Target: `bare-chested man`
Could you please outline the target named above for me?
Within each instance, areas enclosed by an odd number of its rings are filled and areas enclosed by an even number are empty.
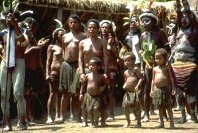
[[[75,75],[78,67],[79,43],[82,40],[86,38],[86,35],[82,32],[81,31],[81,24],[79,16],[75,15],[71,15],[68,19],[68,23],[70,30],[70,32],[64,35],[63,36],[63,44],[64,56],[64,60],[62,63],[60,73],[60,79],[59,88],[62,94],[61,103],[60,114],[60,118],[59,122],[62,123],[64,120],[64,115],[66,111],[71,98],[72,96],[72,111],[69,113],[72,113],[71,117],[73,117],[73,111],[77,111],[74,113],[78,116],[75,116],[75,119],[80,120],[80,111],[78,95],[79,95],[79,87],[78,87],[76,82],[78,82],[79,78],[76,78]]]
[[[49,86],[50,92],[47,105],[48,113],[47,121],[45,122],[48,124],[52,123],[53,121],[51,117],[52,107],[54,101],[55,101],[56,111],[55,120],[54,120],[55,122],[59,121],[60,103],[60,93],[58,89],[59,85],[60,69],[61,64],[63,60],[62,40],[62,36],[65,34],[65,30],[62,28],[58,28],[53,32],[53,36],[54,40],[53,44],[49,45],[48,47],[47,54],[46,71],[46,80],[50,81],[49,82]]]
[[[157,49],[155,53],[155,61],[157,65],[157,66],[153,68],[152,82],[151,89],[151,94],[149,95],[153,96],[153,104],[157,106],[159,110],[160,124],[158,127],[159,128],[164,128],[164,123],[163,118],[164,114],[164,110],[167,109],[170,120],[170,128],[174,128],[173,118],[173,114],[171,104],[171,95],[173,91],[173,94],[175,90],[174,85],[174,80],[173,80],[170,68],[170,66],[166,65],[167,61],[168,55],[166,50],[162,48],[158,49]]]
[[[106,77],[107,69],[107,46],[106,41],[98,37],[99,27],[99,23],[98,21],[94,19],[90,19],[87,24],[87,31],[89,38],[82,40],[79,45],[79,65],[80,81],[83,82],[85,81],[85,74],[90,72],[89,71],[88,68],[89,62],[92,57],[96,57],[100,58],[103,62],[104,66],[104,72],[101,72],[105,74]],[[101,122],[105,122],[105,118],[101,118]],[[102,114],[101,116],[106,116]]]
[[[82,115],[84,120],[82,125],[83,127],[88,126],[87,119],[87,115],[88,113],[91,121],[91,126],[95,128],[98,127],[98,122],[100,114],[101,114],[102,119],[103,118],[105,114],[106,100],[105,95],[104,93],[107,86],[107,80],[104,74],[102,74],[100,70],[102,69],[102,60],[97,57],[93,57],[89,62],[89,69],[91,72],[87,74],[86,73],[85,82],[81,85],[86,86],[81,88],[82,89],[85,89],[86,87],[86,92],[83,100],[82,111]],[[105,121],[101,121],[101,126],[105,126]],[[80,95],[84,95],[85,94],[81,93]],[[85,92],[82,90],[81,90],[81,92]]]

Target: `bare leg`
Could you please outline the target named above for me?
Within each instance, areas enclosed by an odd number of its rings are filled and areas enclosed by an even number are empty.
[[[60,121],[60,104],[61,98],[61,94],[57,88],[56,90],[56,96],[55,94],[56,100],[55,99],[56,105],[56,111],[55,120],[53,120],[57,123],[61,122]]]
[[[54,123],[53,122],[53,121],[51,117],[51,114],[54,100],[54,94],[55,96],[54,91],[52,87],[51,83],[49,83],[49,87],[50,91],[49,94],[50,92],[48,100],[47,105],[48,114],[46,124]]]
[[[137,120],[137,123],[136,128],[140,128],[141,126],[141,106],[139,102],[138,101],[135,105],[135,109],[134,110],[135,116]]]
[[[104,109],[100,110],[101,118],[101,127],[104,127],[108,125],[105,123],[106,117],[106,110],[102,110]],[[98,112],[99,112],[99,111],[98,110]]]
[[[73,100],[72,101],[74,118],[77,122],[81,122],[81,108],[80,107],[81,103],[80,105],[79,95],[75,96],[72,97]]]
[[[173,120],[173,115],[172,108],[171,107],[167,108],[167,109],[170,121],[170,128],[175,128]]]
[[[129,107],[125,107],[124,109],[126,120],[127,121],[125,125],[122,127],[129,127],[131,120],[130,122],[130,118]]]
[[[109,112],[110,118],[108,119],[112,120],[110,119],[114,120],[114,114],[115,100],[115,83],[111,83],[110,85],[110,89],[109,100]]]
[[[82,107],[82,112],[83,120],[82,127],[84,127],[88,126],[87,119],[87,113],[85,109],[83,108]]]
[[[94,115],[93,113],[94,121],[94,128],[97,128],[98,126],[99,115],[99,111],[96,109],[93,110]]]
[[[62,123],[64,119],[64,115],[68,107],[70,100],[69,101],[70,97],[70,96],[66,89],[62,91],[61,103],[60,110],[60,120]]]
[[[93,110],[91,110],[88,112],[89,118],[90,116],[91,127],[94,127],[94,119]]]
[[[163,106],[159,106],[159,113],[160,121],[160,125],[156,127],[159,128],[164,128],[164,123],[163,119],[164,113],[164,107]]]

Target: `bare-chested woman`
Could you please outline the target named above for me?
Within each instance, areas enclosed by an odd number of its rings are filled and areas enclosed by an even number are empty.
[[[116,38],[114,33],[113,28],[115,28],[115,27],[114,23],[108,20],[103,20],[100,22],[100,26],[102,38],[106,40],[107,42],[107,48],[108,66],[108,89],[109,87],[108,99],[109,115],[108,120],[114,120],[114,115],[115,97],[116,79],[118,78],[116,78],[118,75],[118,61],[120,60],[119,55],[119,49],[120,51],[118,39]]]
[[[104,72],[106,76],[107,70],[107,46],[106,41],[98,37],[99,27],[99,23],[98,21],[94,19],[90,19],[87,24],[87,31],[89,38],[82,40],[79,45],[79,68],[80,78],[81,82],[84,82],[86,78],[85,79],[85,74],[88,73],[89,70],[88,69],[89,62],[92,57],[97,57],[102,60],[102,61],[104,65]],[[105,114],[101,114],[102,118],[101,117],[101,121],[105,126],[104,121],[105,123]],[[81,96],[81,100],[83,99]]]
[[[70,29],[70,32],[64,35],[63,36],[63,44],[64,56],[64,60],[61,65],[60,76],[59,90],[61,91],[62,96],[61,101],[60,118],[59,122],[62,123],[64,120],[64,115],[66,111],[70,101],[70,99],[72,100],[72,104],[71,118],[74,116],[76,120],[80,120],[80,107],[78,103],[79,99],[78,100],[79,90],[77,85],[76,85],[79,79],[75,79],[75,75],[78,67],[79,43],[82,40],[86,38],[86,37],[85,33],[81,32],[81,24],[79,16],[78,16],[74,14],[68,17],[68,25]],[[74,113],[75,115],[72,114]]]
[[[51,116],[53,101],[55,101],[56,105],[56,109],[55,122],[59,120],[59,116],[60,100],[60,93],[58,89],[59,84],[60,68],[61,64],[63,60],[62,40],[62,36],[65,34],[65,30],[61,28],[57,29],[53,32],[53,37],[55,41],[54,44],[49,45],[48,47],[47,54],[46,71],[46,80],[50,81],[49,82],[49,86],[50,92],[47,105],[48,113],[46,124],[49,124],[53,122]]]

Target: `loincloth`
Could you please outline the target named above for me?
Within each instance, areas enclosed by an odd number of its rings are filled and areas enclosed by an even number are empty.
[[[140,90],[136,92],[129,92],[127,91],[124,96],[123,99],[123,101],[122,106],[125,107],[130,107],[134,105],[135,103],[140,102],[140,93],[141,91]]]
[[[176,80],[177,88],[185,92],[186,93],[191,94],[195,94],[196,92],[196,88],[197,72],[197,67],[195,63],[191,62],[176,62],[172,64],[172,66],[175,76]]]
[[[105,110],[107,106],[106,96],[103,94],[96,96],[92,96],[87,92],[84,97],[83,103],[82,107],[88,112],[94,109],[96,109],[100,111],[101,110]]]
[[[78,62],[71,63],[64,61],[63,61],[61,65],[60,71],[60,75],[59,90],[61,91],[65,89],[68,89],[68,92],[73,93],[75,93],[77,88],[76,86],[76,82],[79,81],[79,76],[75,76],[76,74],[76,73],[78,66]],[[75,80],[75,84],[74,82]]]
[[[155,86],[153,92],[153,104],[157,107],[162,106],[167,107],[171,107],[171,101],[172,103],[171,96],[171,88],[167,86],[168,87],[163,87],[159,88]]]

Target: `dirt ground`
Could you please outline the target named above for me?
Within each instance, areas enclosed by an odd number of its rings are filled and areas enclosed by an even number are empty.
[[[158,115],[152,115],[151,118],[150,122],[142,123],[142,128],[135,128],[136,121],[131,121],[131,124],[129,128],[124,128],[122,127],[126,121],[121,106],[117,106],[115,111],[116,113],[115,120],[113,121],[107,121],[108,126],[103,128],[99,127],[100,128],[82,127],[81,128],[80,123],[74,123],[66,121],[62,124],[45,125],[43,121],[39,124],[34,125],[36,126],[29,126],[28,129],[22,132],[25,133],[66,133],[64,132],[71,133],[129,133],[133,132],[138,133],[138,132],[145,133],[174,133],[172,132],[181,133],[198,133],[198,123],[195,123],[175,124],[176,129],[169,129],[169,122],[165,122],[165,129],[160,129],[154,128],[159,124],[158,121]],[[16,119],[15,122],[13,120],[13,129],[14,130],[9,133],[21,133],[22,131],[16,131]],[[178,112],[174,112],[174,121],[175,121],[180,118],[180,113]],[[2,129],[1,127],[1,131],[2,133]]]

